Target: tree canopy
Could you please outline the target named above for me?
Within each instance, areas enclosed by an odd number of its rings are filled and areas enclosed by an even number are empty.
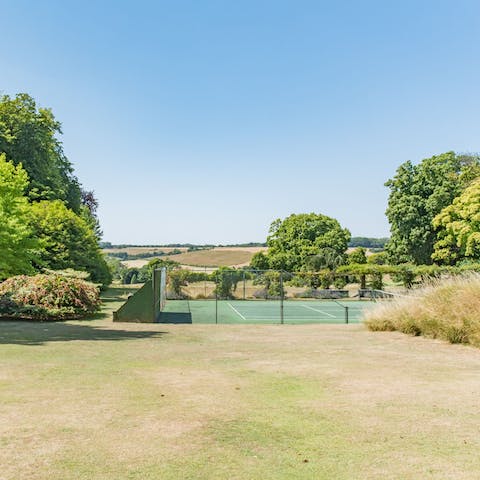
[[[60,200],[44,201],[36,202],[31,205],[31,228],[41,244],[39,266],[55,270],[63,270],[69,268],[86,271],[90,273],[92,281],[107,284],[111,281],[110,272],[98,245],[97,239],[91,226],[81,217],[71,210]]]
[[[437,231],[437,240],[434,246],[433,259],[441,263],[453,265],[459,261],[466,259],[476,261],[480,260],[480,178],[463,191],[462,194],[454,200],[452,204],[443,209],[434,219],[433,224]]]
[[[81,191],[79,183],[73,172],[73,167],[64,154],[61,142],[57,139],[57,135],[62,133],[60,124],[55,118],[50,109],[37,108],[35,100],[27,94],[22,93],[13,98],[7,95],[0,98],[0,152],[6,153],[6,158],[16,165],[21,164],[28,174],[30,181],[26,192],[31,200],[62,200],[69,208],[78,213],[81,205]]]
[[[308,269],[308,264],[312,257],[326,255],[330,257],[343,256],[347,248],[351,233],[346,229],[341,227],[337,220],[322,214],[310,213],[308,214],[293,214],[283,220],[277,219],[271,225],[267,242],[268,250],[267,257],[270,268],[297,271]],[[328,248],[328,252],[323,251]]]
[[[111,282],[111,274],[97,243],[101,234],[96,212],[98,203],[93,192],[83,191],[64,152],[58,136],[61,132],[60,124],[49,109],[38,108],[33,98],[26,94],[18,94],[15,98],[0,96],[0,250],[2,254],[0,260],[0,279],[15,274],[33,273],[44,268],[61,270],[69,268],[88,272],[93,281],[105,284]]]
[[[0,154],[0,273],[0,279],[13,275],[23,273],[29,273],[33,271],[32,262],[35,257],[36,241],[32,235],[32,230],[28,225],[29,211],[29,205],[24,193],[28,185],[28,175],[21,165],[14,166],[12,162],[7,162],[4,154]]]
[[[418,264],[431,264],[436,234],[433,219],[459,195],[464,187],[478,172],[479,159],[475,156],[463,155],[457,155],[453,152],[449,152],[422,160],[418,165],[414,165],[409,161],[405,162],[398,168],[395,176],[385,183],[390,188],[390,192],[386,214],[391,226],[391,237],[386,247],[390,261],[394,263],[412,262]]]

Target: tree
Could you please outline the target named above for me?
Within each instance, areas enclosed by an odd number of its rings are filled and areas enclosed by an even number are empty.
[[[391,189],[386,213],[391,226],[391,237],[386,247],[390,261],[394,263],[413,262],[417,264],[428,264],[432,262],[433,247],[436,240],[436,234],[432,222],[434,218],[444,208],[449,205],[475,173],[479,163],[478,157],[465,155],[458,156],[453,152],[449,152],[422,160],[417,166],[408,161],[401,165],[397,170],[396,175],[384,184]]]
[[[8,160],[13,161],[14,165],[22,164],[30,179],[30,183],[27,189],[28,197],[32,200],[48,200],[59,199],[66,203],[69,208],[78,213],[81,205],[81,193],[79,183],[73,172],[72,166],[64,154],[61,143],[56,136],[61,133],[61,124],[55,119],[51,110],[37,107],[33,98],[26,94],[18,94],[14,99],[6,95],[0,98],[0,153],[5,153]]]
[[[362,247],[358,247],[350,253],[348,255],[348,263],[351,264],[366,264],[367,262],[366,249]]]
[[[270,268],[268,256],[267,256],[264,252],[260,251],[254,254],[250,262],[250,267],[257,270],[267,270]]]
[[[0,154],[0,280],[12,275],[29,273],[33,272],[32,262],[35,257],[36,241],[32,235],[32,230],[28,224],[30,206],[24,193],[28,185],[28,175],[21,165],[14,166],[12,162],[7,162],[4,154]]]
[[[446,264],[452,265],[464,259],[476,260],[480,260],[480,179],[477,179],[458,197],[454,200],[452,204],[443,209],[433,220],[433,225],[437,230],[437,240],[434,246],[433,260]]]
[[[289,271],[298,271],[308,269],[308,258],[321,254],[323,249],[328,248],[336,255],[344,256],[350,237],[350,232],[346,229],[342,228],[337,220],[321,214],[309,213],[311,214],[293,214],[283,220],[277,219],[271,225],[267,239],[268,251],[267,255],[270,267],[276,269],[283,269]]]
[[[59,200],[53,201],[41,201],[32,204],[30,224],[35,236],[40,240],[40,257],[38,266],[55,270],[62,270],[68,268],[90,272],[92,281],[108,285],[112,280],[110,271],[100,249],[94,232],[88,223]]]

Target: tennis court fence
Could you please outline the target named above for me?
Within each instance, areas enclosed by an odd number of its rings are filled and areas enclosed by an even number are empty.
[[[164,298],[163,302],[158,302],[159,308],[155,320],[166,323],[228,323],[232,324],[245,323],[283,324],[292,323],[353,323],[361,321],[364,310],[371,306],[371,302],[362,300],[377,299],[378,295],[371,290],[370,295],[360,295],[358,287],[358,279],[347,276],[339,277],[327,272],[287,272],[279,270],[230,269],[222,267],[212,273],[177,269],[165,272],[163,283],[161,275],[154,273],[153,288],[155,298]]]

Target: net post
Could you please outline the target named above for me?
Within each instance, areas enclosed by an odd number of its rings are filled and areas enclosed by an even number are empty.
[[[283,271],[280,271],[280,318],[280,322],[283,326],[284,322],[284,300],[283,281]]]
[[[345,323],[348,324],[349,322],[349,307],[347,306],[343,307],[345,308]]]

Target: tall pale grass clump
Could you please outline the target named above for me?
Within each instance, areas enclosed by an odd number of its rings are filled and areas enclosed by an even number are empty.
[[[419,335],[446,340],[452,343],[464,343],[480,347],[480,274],[471,274],[470,275],[446,278],[426,284],[411,295],[394,299],[385,304],[380,304],[366,313],[365,322],[368,328],[373,331],[400,331],[408,334]]]

